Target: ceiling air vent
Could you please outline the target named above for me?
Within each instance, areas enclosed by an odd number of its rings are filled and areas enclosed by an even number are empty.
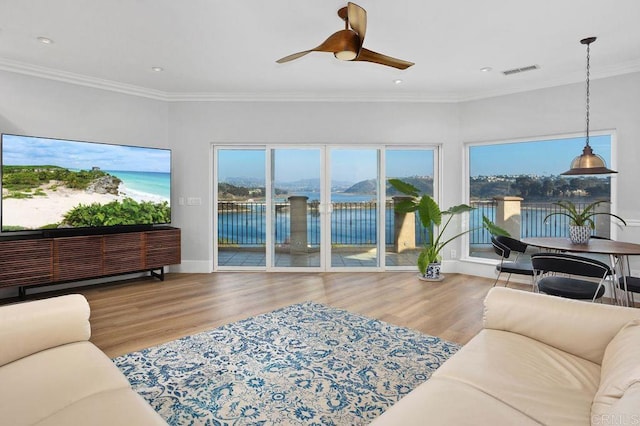
[[[532,65],[528,66],[501,71],[506,76],[519,73],[536,70],[540,68],[538,65]]]

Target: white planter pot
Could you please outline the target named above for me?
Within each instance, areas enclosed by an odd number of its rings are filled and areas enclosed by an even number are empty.
[[[589,226],[585,226],[569,225],[569,233],[570,239],[573,244],[585,244],[588,242],[591,235],[591,229]]]
[[[432,263],[428,264],[426,272],[424,275],[418,275],[418,278],[424,281],[441,281],[444,279],[444,275],[440,275],[441,263]]]

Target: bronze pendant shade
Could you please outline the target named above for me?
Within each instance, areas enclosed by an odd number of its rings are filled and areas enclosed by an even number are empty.
[[[607,168],[605,161],[602,157],[594,153],[589,143],[590,97],[590,44],[596,40],[596,37],[590,37],[581,40],[580,43],[587,45],[586,103],[586,143],[582,154],[574,158],[568,171],[560,174],[563,175],[589,175],[617,173],[618,172]]]

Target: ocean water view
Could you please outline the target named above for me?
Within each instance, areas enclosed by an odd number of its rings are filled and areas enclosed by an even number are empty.
[[[372,195],[332,193],[333,207],[330,221],[331,243],[341,245],[377,244],[377,202],[371,201]],[[261,202],[242,202],[218,206],[218,238],[220,242],[244,245],[261,245],[266,243],[266,205]],[[545,222],[544,217],[553,210],[550,202],[548,203],[523,203],[521,213],[521,234],[514,238],[553,236],[568,237],[568,222],[565,216],[554,216]],[[478,208],[471,212],[469,217],[470,241],[471,245],[490,245],[490,233],[481,227],[483,215],[495,222],[495,206],[490,203],[471,203]],[[290,214],[286,200],[291,194],[279,198],[279,202],[276,206],[274,222],[276,244],[286,244],[290,236]],[[315,204],[309,203],[307,215],[307,239],[310,246],[320,245],[320,215]],[[394,234],[394,210],[392,200],[385,203],[385,241],[387,245],[393,244]],[[416,217],[416,243],[419,247],[422,243],[421,227]],[[294,195],[310,196],[309,201],[318,201],[312,195],[318,193],[298,193]]]
[[[162,172],[149,172],[110,170],[106,170],[107,173],[117,177],[123,181],[123,185],[137,196],[143,199],[147,198],[151,200],[156,200],[159,198],[170,202],[170,192],[171,174]]]

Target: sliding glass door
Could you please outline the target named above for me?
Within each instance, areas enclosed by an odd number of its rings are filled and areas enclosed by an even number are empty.
[[[394,205],[403,199],[403,194],[398,193],[391,187],[387,185],[386,214],[386,233],[385,262],[386,266],[414,266],[417,262],[417,258],[427,236],[421,233],[422,227],[417,225],[417,218],[415,214],[399,214],[394,212]],[[399,179],[411,184],[418,189],[420,195],[434,196],[434,183],[435,151],[431,149],[410,149],[386,149],[385,154],[385,173],[388,179],[393,178]]]
[[[219,149],[215,158],[215,168],[217,176],[214,208],[217,218],[215,229],[217,233],[217,264],[229,267],[266,267],[267,216],[265,176],[266,153],[264,149]]]
[[[330,264],[332,268],[367,267],[379,267],[378,253],[380,240],[379,235],[380,211],[379,206],[379,149],[348,149],[330,148],[330,190],[331,206],[330,210],[331,260]]]
[[[357,269],[380,270],[387,268],[413,269],[423,236],[416,229],[414,216],[399,216],[393,211],[397,196],[387,182],[388,178],[399,178],[414,184],[422,193],[434,195],[434,168],[437,151],[429,147],[338,147],[322,145],[298,147],[215,147],[214,152],[214,233],[214,270],[338,270]]]
[[[297,149],[275,149],[271,150],[272,178],[271,207],[274,236],[272,240],[273,260],[272,266],[280,268],[300,267],[304,268],[321,266],[321,245],[322,227],[320,211],[321,191],[321,148]]]

